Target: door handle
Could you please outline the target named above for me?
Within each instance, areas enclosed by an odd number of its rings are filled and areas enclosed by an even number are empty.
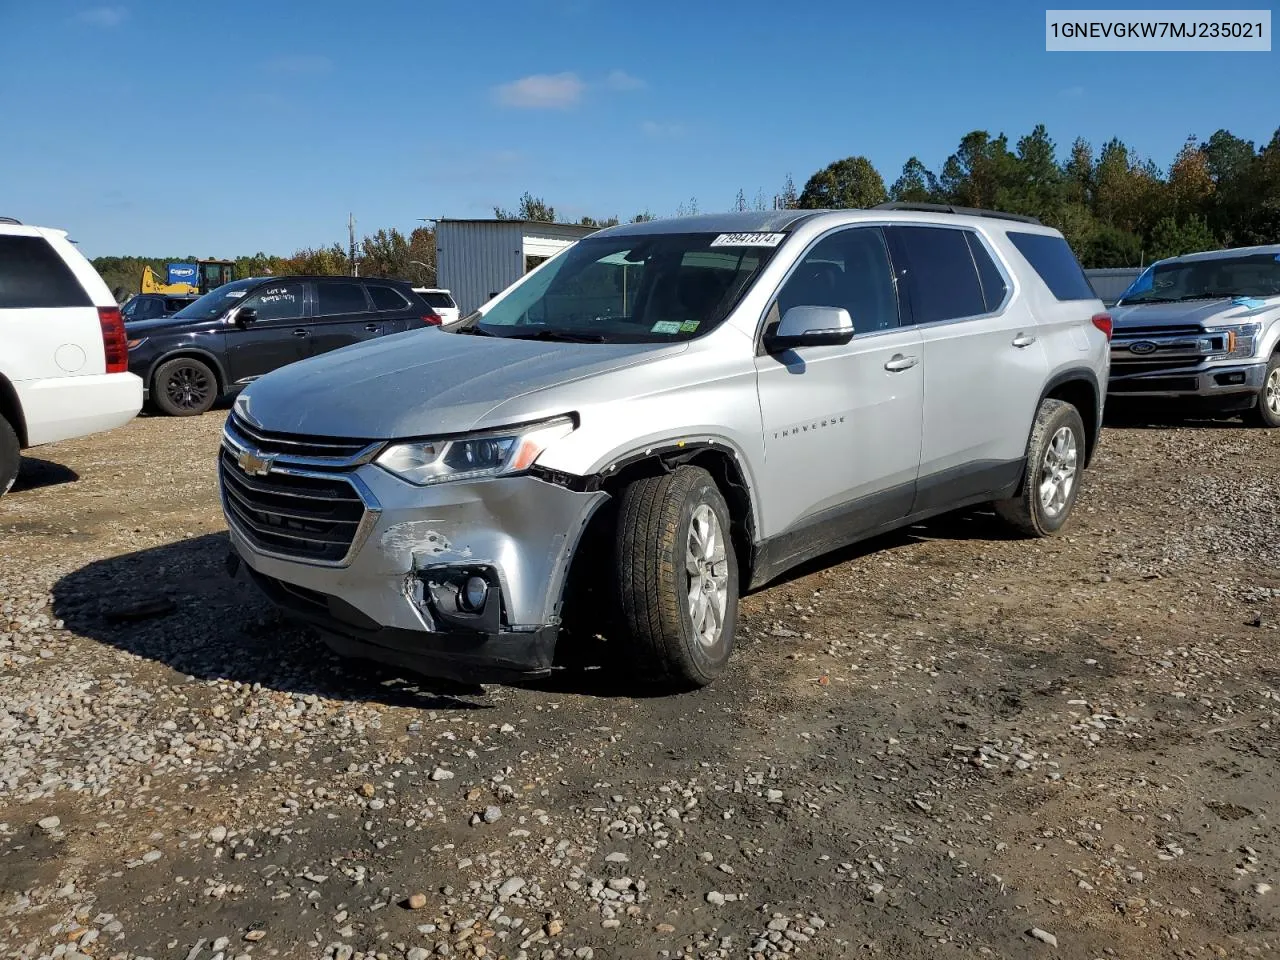
[[[1024,348],[1035,343],[1037,338],[1033,335],[1029,335],[1021,333],[1012,340],[1012,346],[1019,348]]]
[[[304,328],[298,328],[292,331],[292,335],[296,337],[305,337],[309,335],[309,331]]]
[[[379,324],[374,323],[370,323],[365,325],[364,330],[371,333],[376,333],[380,328]]]
[[[905,356],[901,354],[896,354],[884,364],[884,369],[891,372],[899,372],[904,371],[913,367],[919,362],[918,358],[913,356]]]

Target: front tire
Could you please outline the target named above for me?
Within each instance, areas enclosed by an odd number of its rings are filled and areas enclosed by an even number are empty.
[[[0,417],[0,495],[7,493],[12,487],[17,477],[20,465],[21,455],[20,443],[14,428],[4,417]]]
[[[1264,384],[1259,393],[1256,405],[1245,413],[1246,422],[1256,426],[1268,428],[1280,428],[1280,353],[1275,353],[1270,359],[1264,377]]]
[[[730,534],[730,515],[726,502],[707,470],[686,465],[659,476],[639,479],[628,486],[621,497],[615,553],[615,572],[628,654],[642,676],[669,687],[687,689],[705,686],[724,674],[735,642],[738,598],[738,566]]]
[[[1044,399],[1037,412],[1028,445],[1022,488],[1014,497],[995,503],[996,513],[1022,535],[1033,537],[1046,537],[1058,532],[1066,523],[1076,499],[1083,470],[1086,438],[1083,422],[1078,411],[1073,405],[1057,399]]]
[[[218,396],[218,383],[215,375],[208,365],[197,359],[184,357],[165,362],[156,370],[151,390],[152,400],[160,411],[169,416],[193,416],[202,414],[210,409]]]

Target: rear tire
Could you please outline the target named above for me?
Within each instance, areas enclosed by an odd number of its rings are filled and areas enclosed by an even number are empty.
[[[0,495],[7,493],[12,487],[17,477],[21,460],[20,442],[12,425],[4,417],[0,417]]]
[[[202,414],[211,408],[219,394],[217,378],[208,365],[194,358],[178,358],[164,363],[156,370],[151,389],[151,398],[157,408],[163,413],[170,416],[192,416]]]
[[[683,465],[668,474],[635,480],[621,496],[615,552],[615,567],[627,656],[641,677],[671,688],[688,689],[706,686],[725,672],[734,645],[738,597],[738,567],[730,534],[730,514],[726,503],[707,470]]]
[[[1052,535],[1065,526],[1077,496],[1083,471],[1086,438],[1083,422],[1077,409],[1066,401],[1045,398],[1041,403],[1033,425],[1027,451],[1022,488],[1014,497],[995,503],[996,513],[1023,536],[1040,538]]]
[[[1251,425],[1266,428],[1280,428],[1280,353],[1275,353],[1270,359],[1264,377],[1264,384],[1258,395],[1256,405],[1244,414],[1245,421]]]

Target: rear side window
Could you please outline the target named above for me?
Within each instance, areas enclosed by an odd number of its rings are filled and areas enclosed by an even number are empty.
[[[1004,277],[996,265],[987,249],[976,234],[966,232],[971,254],[978,271],[987,312],[995,312],[1004,301],[1008,291],[1008,287]]]
[[[1064,238],[1057,236],[1009,231],[1009,239],[1045,283],[1058,301],[1091,300],[1097,296],[1075,256]]]
[[[966,236],[967,231],[951,228],[904,226],[890,228],[905,260],[913,323],[923,324],[981,315],[988,312],[982,286]]]
[[[365,285],[368,291],[376,309],[380,311],[404,311],[412,305],[399,291],[391,287],[383,285]]]
[[[0,236],[0,309],[79,307],[93,306],[92,300],[79,283],[71,269],[42,236]]]
[[[431,306],[438,309],[442,308],[447,309],[454,308],[456,304],[448,293],[432,292],[419,293],[419,296]]]
[[[368,309],[362,285],[348,282],[320,282],[318,288],[317,316],[322,316],[363,312]]]

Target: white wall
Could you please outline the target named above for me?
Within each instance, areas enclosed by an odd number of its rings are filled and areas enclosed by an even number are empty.
[[[548,257],[588,233],[578,226],[552,224],[529,224],[518,221],[455,221],[441,220],[436,226],[436,246],[438,285],[451,291],[464,317],[525,274],[525,256]]]

